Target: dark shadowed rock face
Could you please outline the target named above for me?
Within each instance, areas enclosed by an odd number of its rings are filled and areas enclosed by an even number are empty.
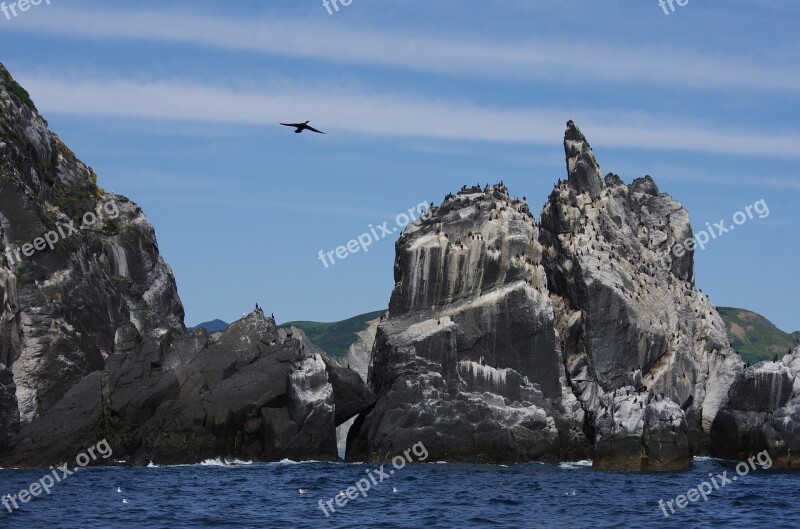
[[[96,176],[48,129],[27,95],[0,66],[0,298],[0,466],[45,466],[62,463],[104,438],[112,444],[114,459],[135,463],[191,463],[221,456],[266,460],[290,458],[336,459],[335,427],[372,404],[372,393],[356,373],[327,364],[299,331],[280,330],[259,310],[235,323],[213,341],[203,329],[187,333],[172,271],[160,256],[154,230],[139,207],[123,197],[106,193],[96,186]],[[104,219],[59,240],[51,247],[18,258],[13,251],[72,221],[78,227],[85,212],[105,212]]]
[[[372,404],[371,392],[355,372],[328,364],[319,354],[305,350],[303,335],[276,329],[275,322],[259,310],[234,323],[214,341],[203,328],[181,335],[166,334],[157,340],[143,338],[132,325],[118,329],[115,352],[109,357],[104,370],[92,373],[70,389],[51,412],[23,427],[13,442],[14,448],[1,459],[8,464],[31,466],[54,462],[100,439],[107,438],[114,451],[114,459],[140,465],[152,462],[159,464],[193,463],[218,457],[273,461],[286,458],[336,460],[337,456],[335,427]],[[57,433],[58,442],[53,442],[52,433]]]
[[[647,391],[637,392],[635,388],[628,386],[602,396],[595,425],[596,437],[593,467],[602,470],[651,471],[677,471],[689,469],[692,463],[692,449],[689,444],[686,418],[680,407],[670,399],[658,397]]]
[[[800,468],[800,360],[800,345],[793,352],[777,362],[763,362],[747,368],[737,378],[730,390],[731,401],[716,417],[711,431],[712,445],[712,454],[718,457],[744,460],[767,449],[776,468]]]
[[[693,287],[693,252],[673,255],[670,246],[692,236],[687,212],[671,197],[660,193],[650,176],[626,185],[614,174],[604,178],[583,133],[570,121],[564,143],[569,178],[554,189],[537,227],[525,202],[511,198],[504,186],[463,189],[405,231],[398,241],[390,318],[378,326],[369,380],[379,399],[373,409],[356,420],[348,441],[349,459],[381,458],[421,439],[437,458],[506,461],[573,457],[593,452],[597,467],[633,470],[678,470],[688,468],[693,453],[707,450],[709,429],[717,411],[728,403],[728,391],[743,364],[730,348],[722,321],[708,299]]]

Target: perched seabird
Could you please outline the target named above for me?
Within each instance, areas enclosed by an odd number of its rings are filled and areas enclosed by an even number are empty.
[[[130,502],[126,499],[123,499],[122,502],[123,504],[127,504]]]
[[[119,488],[118,486],[117,491],[118,493],[122,493],[120,486]]]
[[[296,128],[295,133],[302,133],[305,129],[316,133],[327,134],[308,125],[309,121],[305,121],[304,123],[280,123],[281,125]]]
[[[303,488],[299,489],[298,488],[298,493],[302,495],[307,493],[307,489],[301,489]]]
[[[392,492],[394,493],[398,493],[400,492],[398,488],[397,487],[393,487],[393,488]]]

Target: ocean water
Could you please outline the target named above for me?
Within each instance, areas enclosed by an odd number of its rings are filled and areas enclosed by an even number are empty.
[[[737,476],[733,463],[697,458],[693,471],[673,474],[594,472],[588,462],[549,464],[488,465],[416,463],[397,469],[386,463],[382,476],[376,472],[380,465],[307,462],[258,463],[209,461],[202,465],[140,468],[98,467],[82,469],[52,488],[50,495],[36,498],[10,514],[5,507],[0,514],[0,526],[18,529],[81,528],[181,529],[186,528],[402,528],[637,528],[642,527],[703,528],[736,527],[782,529],[800,527],[800,473],[756,469],[710,493],[706,502],[700,499],[666,518],[657,502],[672,499],[716,475]],[[0,470],[0,494],[15,494],[41,478],[50,470],[4,470]],[[319,500],[325,502],[370,474],[375,478],[366,495],[353,500],[326,516],[319,507]]]

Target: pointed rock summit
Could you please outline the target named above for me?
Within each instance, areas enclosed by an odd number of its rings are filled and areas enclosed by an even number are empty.
[[[611,173],[604,177],[585,137],[570,120],[564,138],[568,179],[554,187],[537,222],[525,200],[512,197],[505,185],[463,187],[406,228],[396,243],[395,280],[387,318],[380,318],[365,337],[375,341],[368,359],[354,363],[367,372],[368,388],[358,373],[325,359],[298,328],[280,329],[260,308],[211,337],[204,328],[186,331],[174,276],[159,254],[154,230],[135,203],[97,188],[96,175],[51,132],[28,96],[0,64],[0,300],[0,466],[46,466],[68,460],[98,439],[108,439],[116,460],[134,464],[195,463],[209,458],[338,460],[335,429],[355,419],[346,439],[348,460],[386,461],[421,442],[433,460],[484,462],[592,460],[595,469],[677,471],[691,467],[693,454],[743,458],[767,449],[777,466],[796,468],[800,444],[800,346],[782,359],[747,367],[732,349],[717,309],[694,285],[693,250],[679,246],[693,234],[687,211],[646,176],[627,184]],[[25,259],[15,257],[17,245],[106,204],[113,205],[113,216],[96,230],[85,230]]]
[[[592,198],[596,198],[605,187],[601,175],[601,169],[593,154],[591,147],[586,138],[571,119],[567,124],[564,141],[568,176],[568,180],[572,187],[581,192],[588,192]]]
[[[709,431],[715,416],[729,401],[728,392],[744,363],[730,348],[724,326],[712,303],[694,287],[692,250],[676,256],[672,248],[692,235],[688,212],[670,196],[660,192],[651,177],[642,177],[627,185],[617,175],[600,176],[600,168],[584,135],[570,120],[564,142],[569,180],[554,187],[537,224],[525,202],[512,197],[504,185],[464,189],[406,230],[398,240],[390,318],[378,324],[369,381],[378,398],[375,407],[357,418],[348,438],[348,460],[377,459],[422,440],[433,459],[497,462],[502,461],[593,459],[595,469],[675,471],[690,468],[693,455],[709,452]]]

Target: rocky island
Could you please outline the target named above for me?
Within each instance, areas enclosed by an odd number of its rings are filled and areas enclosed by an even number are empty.
[[[674,247],[693,235],[687,211],[646,176],[627,184],[611,172],[604,176],[588,142],[573,121],[568,123],[564,139],[567,179],[556,184],[537,221],[526,199],[515,198],[503,184],[464,187],[407,228],[396,243],[395,280],[387,318],[372,322],[353,350],[359,355],[353,371],[324,356],[298,329],[281,329],[259,308],[218,334],[186,329],[174,276],[160,255],[154,229],[136,203],[98,188],[95,175],[48,127],[23,88],[0,65],[0,297],[0,466],[48,466],[70,459],[84,447],[107,438],[118,464],[191,463],[217,457],[270,461],[285,459],[337,460],[336,428],[352,423],[347,436],[347,461],[383,461],[421,441],[433,460],[492,462],[592,460],[596,469],[670,472],[690,468],[694,454],[743,459],[766,448],[778,466],[791,467],[800,445],[800,348],[778,361],[747,366],[731,348],[723,322],[710,300],[695,287],[693,251],[674,252]],[[81,226],[49,247],[19,258],[15,251],[63,225]],[[85,227],[86,211],[106,217]]]

